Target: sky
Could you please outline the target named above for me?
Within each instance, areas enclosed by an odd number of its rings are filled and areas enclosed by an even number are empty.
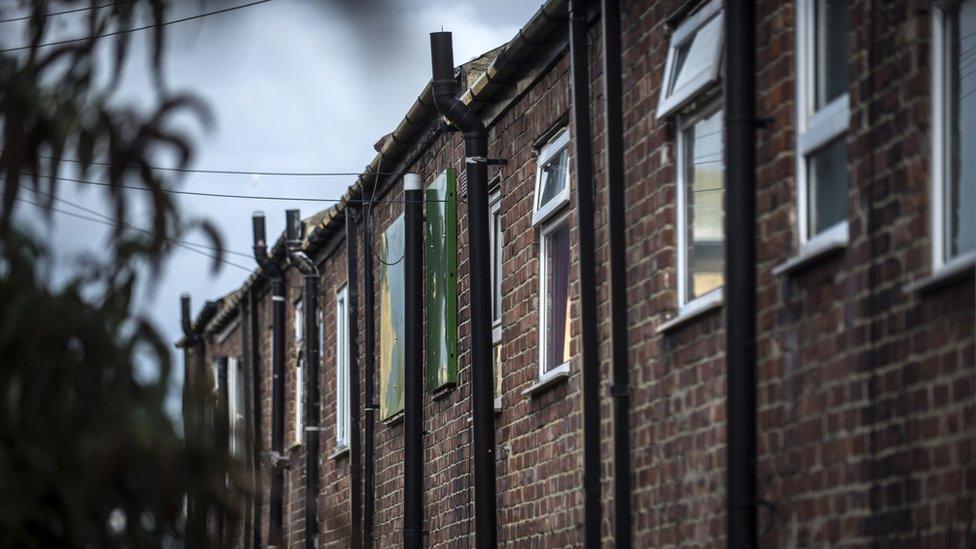
[[[417,0],[274,0],[252,7],[168,26],[164,72],[169,89],[197,93],[210,107],[216,123],[209,131],[192,126],[195,146],[192,168],[248,171],[361,172],[375,154],[374,143],[397,126],[430,77],[429,31],[453,31],[457,65],[510,40],[540,6],[542,0],[483,0],[479,1]],[[211,271],[212,259],[175,247],[159,278],[144,286],[138,298],[138,309],[150,318],[166,340],[175,343],[180,337],[179,296],[188,292],[195,315],[203,303],[239,288],[255,264],[250,258],[227,254],[226,259],[248,270],[225,264],[215,276]],[[208,218],[219,229],[226,251],[251,254],[251,214],[258,209],[266,213],[269,239],[275,239],[283,228],[285,208],[299,208],[305,218],[329,204],[178,196],[177,201],[183,216]],[[314,178],[191,174],[184,179],[180,188],[196,191],[251,195],[338,198],[355,179],[351,177]],[[44,228],[56,258],[52,278],[65,277],[76,257],[100,253],[110,230],[106,226],[54,213],[53,224]],[[134,33],[133,53],[117,97],[118,102],[143,108],[152,101],[153,91],[147,60],[148,33]],[[107,214],[100,188],[62,184],[61,198]],[[168,20],[246,2],[247,0],[174,3]],[[31,205],[20,205],[19,219],[40,229],[42,214]],[[60,21],[54,32],[70,37],[72,21]],[[16,33],[1,33],[4,46],[18,45]],[[131,223],[149,226],[149,220],[140,221],[138,202]],[[204,243],[202,234],[191,234],[184,239]],[[178,412],[178,398],[172,398],[171,410]],[[174,352],[177,366],[181,356]]]

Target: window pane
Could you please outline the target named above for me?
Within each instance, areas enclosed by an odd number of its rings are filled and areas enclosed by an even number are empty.
[[[688,299],[693,299],[723,285],[723,244],[724,230],[723,211],[724,183],[723,142],[723,114],[720,110],[692,124],[683,134],[686,156],[685,221],[686,239],[687,277]]]
[[[294,311],[295,315],[294,320],[294,325],[295,337],[296,343],[302,339],[303,313],[303,304],[300,300],[296,302]]]
[[[969,0],[959,5],[955,17],[951,17],[949,30],[951,59],[949,88],[951,95],[949,108],[952,115],[948,122],[949,139],[948,162],[949,186],[945,193],[946,229],[949,235],[946,239],[946,257],[950,258],[976,249],[976,0]]]
[[[543,181],[540,186],[542,193],[539,203],[540,208],[554,198],[566,187],[568,172],[568,150],[564,148],[548,160],[542,167],[541,174]]]
[[[721,39],[721,17],[714,17],[700,29],[687,41],[678,48],[675,55],[674,74],[668,93],[669,95],[689,82],[701,73],[712,70],[714,66],[718,61],[715,54],[717,50],[717,44]]]
[[[546,262],[546,347],[545,370],[548,371],[568,361],[570,340],[569,333],[569,284],[570,254],[569,224],[565,222],[545,236]]]
[[[492,206],[491,219],[491,267],[492,303],[492,317],[493,321],[499,321],[501,317],[501,278],[502,256],[502,236],[500,210],[497,202]]]
[[[810,183],[808,187],[808,196],[809,230],[810,236],[814,236],[844,220],[847,216],[848,186],[847,146],[844,139],[837,139],[809,156]]]
[[[826,105],[836,98],[846,93],[848,84],[847,42],[849,23],[848,0],[821,0],[817,3],[816,14],[816,99],[817,110]]]
[[[493,348],[494,391],[494,396],[497,400],[501,395],[502,387],[501,344],[496,344]]]

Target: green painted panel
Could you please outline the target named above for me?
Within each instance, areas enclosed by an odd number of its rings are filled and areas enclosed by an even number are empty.
[[[380,312],[379,316],[380,330],[380,351],[379,355],[380,381],[380,419],[386,420],[403,411],[404,401],[404,356],[405,319],[404,238],[405,234],[404,217],[400,215],[381,236],[379,244],[380,266]]]
[[[426,362],[427,387],[430,392],[456,383],[457,371],[457,258],[456,175],[454,169],[447,169],[426,188],[425,246]]]

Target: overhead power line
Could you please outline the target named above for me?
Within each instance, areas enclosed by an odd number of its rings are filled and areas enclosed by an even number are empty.
[[[45,18],[92,10],[96,10],[117,5],[130,3],[135,0],[127,0],[120,2],[112,2],[94,6],[89,6],[64,10],[63,11],[51,12],[42,14],[41,17]],[[15,22],[29,19],[33,17],[33,15],[25,15],[23,16],[13,17],[5,19],[0,19],[0,23]]]
[[[267,195],[248,195],[224,193],[213,193],[164,188],[159,191],[171,194],[202,197],[234,199],[305,202],[316,202],[339,203],[344,201],[342,199],[332,198],[302,197],[290,197]],[[113,184],[105,182],[85,180],[59,176],[42,175],[43,178],[92,185],[142,191],[154,191],[146,187],[123,184]],[[354,200],[348,200],[347,203],[354,204],[372,203],[372,201]],[[400,203],[404,200],[387,200],[383,202],[394,203]],[[428,199],[427,202],[444,202],[444,200]]]
[[[37,48],[76,43],[151,29],[186,22],[193,20],[238,10],[273,1],[271,0],[257,0],[248,3],[185,17],[163,22],[158,24],[151,24],[138,27],[107,32],[93,36],[42,43],[35,46],[30,45],[4,49],[0,51],[0,53],[7,53]]]
[[[362,175],[360,172],[344,172],[312,171],[308,172],[296,171],[268,171],[246,170],[211,169],[200,169],[180,168],[157,166],[148,166],[150,170],[184,173],[218,174],[239,175],[274,176],[303,177],[327,177],[332,176],[355,177]],[[372,175],[403,175],[403,172],[368,172]],[[106,167],[111,165],[105,162],[90,162],[88,164]],[[64,158],[60,160],[75,163],[81,163],[81,160]]]

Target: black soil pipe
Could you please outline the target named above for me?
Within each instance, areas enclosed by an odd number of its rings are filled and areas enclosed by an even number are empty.
[[[286,244],[290,264],[299,270],[303,276],[303,306],[304,364],[304,428],[302,439],[304,443],[306,463],[305,478],[305,549],[316,549],[319,529],[317,508],[319,479],[318,471],[320,440],[319,420],[320,416],[318,332],[317,325],[319,272],[315,264],[302,249],[303,224],[298,209],[286,210]]]
[[[457,85],[454,75],[452,36],[450,32],[431,33],[432,70],[432,97],[437,110],[464,134],[469,248],[469,271],[483,276],[471,276],[470,287],[473,443],[475,489],[475,542],[478,549],[495,547],[497,543],[496,491],[494,437],[494,378],[492,362],[491,286],[488,274],[490,268],[489,231],[489,208],[487,188],[487,130],[482,120],[465,104],[456,97]]]
[[[363,208],[362,229],[364,245],[362,249],[363,267],[363,318],[364,368],[363,378],[364,386],[364,433],[365,445],[363,455],[364,470],[363,481],[363,549],[373,549],[373,535],[375,491],[374,487],[375,469],[374,457],[375,443],[374,431],[375,427],[375,414],[378,406],[375,400],[375,338],[373,258],[371,226],[372,203],[366,203]]]
[[[404,548],[419,549],[423,547],[423,438],[422,434],[423,414],[423,380],[423,344],[421,333],[423,322],[422,299],[422,229],[422,191],[419,177],[415,174],[406,174],[403,179],[405,210],[405,308],[404,431],[404,520],[403,534]]]
[[[602,19],[603,55],[604,67],[607,173],[607,201],[609,252],[609,278],[612,367],[612,382],[610,390],[613,405],[614,519],[614,547],[625,549],[632,546],[632,474],[631,470],[629,356],[627,325],[626,231],[622,91],[620,8],[618,0],[603,0]]]
[[[590,117],[589,68],[586,0],[573,0],[569,3],[572,110],[574,130],[573,146],[576,177],[576,214],[578,222],[581,317],[581,335],[583,434],[584,548],[599,548],[601,535],[600,422],[600,368],[598,344],[595,259],[594,196],[592,136]]]
[[[262,413],[262,382],[260,332],[260,311],[257,291],[253,286],[248,292],[249,309],[248,328],[251,335],[249,351],[250,355],[251,385],[251,414],[253,475],[253,513],[252,532],[253,549],[259,549],[264,546],[261,542],[261,530],[263,506],[263,488],[261,480],[261,448],[263,444]]]
[[[284,412],[285,392],[284,388],[285,326],[285,283],[280,265],[267,256],[265,220],[263,213],[257,211],[252,219],[255,258],[264,274],[271,279],[272,320],[272,448],[270,453],[271,479],[268,546],[282,547],[283,541],[283,460],[285,419]]]
[[[228,379],[228,357],[221,356],[217,358],[217,377],[216,381],[217,389],[216,400],[213,404],[215,411],[216,424],[215,435],[217,448],[220,455],[226,457],[229,453],[229,412],[228,408],[229,400],[229,394],[227,385]],[[225,519],[224,512],[218,508],[214,515],[215,529],[220,545],[226,545],[228,541],[228,533],[225,528]]]
[[[236,383],[243,383],[245,388],[245,396],[252,387],[250,344],[251,346],[250,327],[250,311],[251,307],[250,294],[243,295],[238,305],[239,330],[241,341],[241,371],[245,373],[243,379],[238,379]],[[243,512],[244,518],[242,530],[243,544],[245,548],[251,546],[253,517],[254,486],[250,486],[244,495],[245,504]],[[252,459],[252,454],[247,450],[253,447],[253,432],[249,426],[240,434],[234,432],[235,436],[242,435],[244,451],[239,452],[243,459],[244,467],[251,479],[256,479],[255,463]],[[248,418],[252,416],[252,403],[250,398],[245,398],[243,404],[243,417]]]
[[[754,0],[727,0],[726,9],[727,25],[726,40],[725,127],[727,152],[725,178],[726,214],[726,305],[727,449],[727,547],[739,549],[756,547],[756,400],[755,377],[756,359],[755,256],[756,121],[754,108],[755,98],[755,55]]]
[[[360,374],[358,358],[359,349],[358,340],[358,275],[356,219],[356,210],[348,206],[346,210],[347,282],[347,325],[349,373],[350,444],[349,474],[350,478],[350,512],[351,520],[350,549],[360,549],[362,545],[362,498],[361,457],[362,443],[360,431]]]

